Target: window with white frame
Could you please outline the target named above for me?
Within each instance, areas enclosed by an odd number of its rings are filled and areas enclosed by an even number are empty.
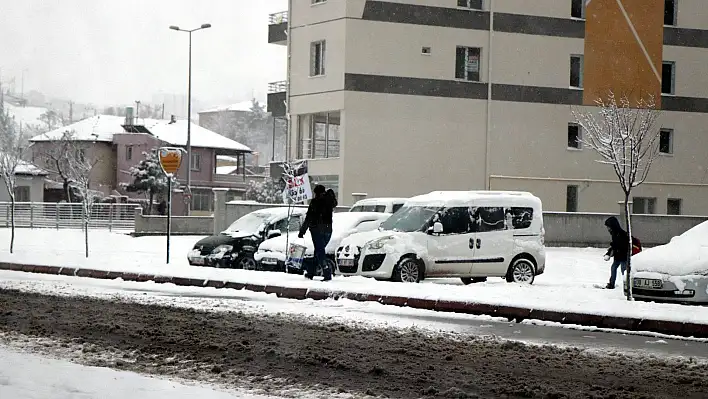
[[[664,17],[664,25],[674,26],[677,25],[677,0],[665,0]]]
[[[673,141],[674,133],[672,129],[661,129],[659,136],[659,153],[664,154],[673,154]]]
[[[340,112],[337,111],[305,115],[298,116],[299,123],[298,136],[299,134],[298,159],[314,159],[339,157],[340,151]]]
[[[640,197],[633,197],[633,201],[632,214],[656,214],[656,204],[657,200],[656,198]]]
[[[571,17],[573,18],[584,19],[585,17],[585,8],[586,0],[571,0]]]
[[[17,186],[14,189],[15,202],[30,202],[30,187],[28,186]]]
[[[310,76],[320,76],[325,74],[325,63],[326,43],[323,39],[322,41],[312,42],[310,48]]]
[[[483,0],[458,0],[457,4],[458,6],[459,7],[478,10],[482,10],[483,4]]]
[[[570,149],[582,149],[582,131],[581,127],[577,124],[573,123],[569,123],[567,130],[567,147]]]
[[[456,79],[461,79],[469,81],[480,81],[480,66],[481,48],[471,47],[457,46],[456,51],[455,76]]]
[[[671,61],[664,61],[662,64],[662,79],[661,86],[662,94],[675,94],[675,62]]]
[[[201,169],[201,155],[198,153],[192,153],[191,156],[191,170],[194,171],[200,171]]]
[[[579,88],[583,87],[583,55],[570,55],[570,81],[569,83],[571,87]]]
[[[212,207],[213,193],[209,190],[192,190],[191,210],[196,211],[203,211],[207,212],[212,211]]]

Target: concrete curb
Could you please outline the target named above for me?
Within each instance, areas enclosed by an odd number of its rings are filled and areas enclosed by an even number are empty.
[[[120,278],[126,281],[140,282],[171,283],[179,286],[223,288],[274,294],[280,298],[301,300],[308,299],[318,300],[343,298],[361,302],[378,302],[382,304],[436,311],[499,317],[518,322],[528,319],[601,328],[651,332],[684,337],[708,338],[708,324],[687,323],[681,322],[597,315],[581,313],[565,313],[553,311],[479,303],[379,295],[323,289],[312,289],[265,285],[219,280],[209,280],[138,273],[112,272],[90,269],[10,263],[0,262],[0,270],[18,271],[54,275],[74,276],[101,279],[115,279]]]

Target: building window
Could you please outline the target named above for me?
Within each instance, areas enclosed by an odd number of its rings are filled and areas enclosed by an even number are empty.
[[[482,5],[483,1],[481,0],[458,0],[457,4],[459,8],[460,7],[478,10],[482,10]]]
[[[14,190],[15,201],[18,202],[31,202],[30,197],[30,187],[28,186],[17,186]]]
[[[480,59],[481,49],[479,48],[458,46],[456,50],[456,57],[455,78],[470,81],[480,81]]]
[[[325,41],[320,41],[311,43],[310,54],[310,76],[320,76],[325,74],[325,61],[326,45]]]
[[[682,200],[677,198],[671,198],[667,199],[667,214],[670,215],[681,215],[682,213]]]
[[[656,214],[656,198],[634,197],[633,199],[633,203],[632,214]]]
[[[298,130],[299,134],[298,159],[310,159],[331,158],[340,156],[340,111],[336,111],[299,116],[299,123],[300,125]]]
[[[676,0],[665,0],[664,19],[664,25],[668,25],[673,26],[677,25],[677,4]]]
[[[431,55],[431,47],[424,46],[423,48],[422,46],[421,53],[424,55]]]
[[[578,185],[568,185],[566,191],[566,212],[578,212]]]
[[[579,125],[571,123],[572,124],[568,124],[567,135],[567,144],[568,148],[573,149],[581,149],[581,142],[582,138],[581,133],[581,128]]]
[[[570,60],[570,87],[581,88],[583,87],[583,55],[571,55]]]
[[[673,130],[669,129],[661,129],[659,139],[659,152],[662,154],[673,154]]]
[[[211,191],[207,190],[193,190],[192,193],[191,210],[196,211],[203,211],[207,212],[212,211],[212,205],[213,195]]]
[[[586,0],[571,0],[571,17],[573,18],[584,19],[585,17],[585,6]]]
[[[126,146],[126,153],[125,157],[126,161],[131,161],[133,156],[133,146]]]
[[[664,61],[662,65],[662,94],[674,94],[675,86],[675,62],[671,61]]]
[[[311,4],[319,4],[324,3],[327,1],[325,0],[311,0]]]
[[[199,153],[192,153],[191,156],[191,170],[194,171],[200,171],[201,169],[201,157]]]
[[[315,185],[320,184],[324,186],[328,189],[332,189],[337,194],[339,190],[339,175],[311,175],[310,178],[311,178],[313,189]]]

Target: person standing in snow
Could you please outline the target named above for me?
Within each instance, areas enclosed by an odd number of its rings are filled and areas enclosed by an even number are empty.
[[[611,273],[609,282],[605,288],[608,289],[614,289],[617,276],[617,270],[621,267],[622,274],[624,274],[626,270],[627,261],[629,246],[629,238],[628,234],[621,226],[617,218],[613,216],[606,219],[605,224],[611,236],[611,245],[604,257],[605,261],[609,261],[612,256],[613,258],[613,262],[611,266]]]
[[[322,270],[324,281],[328,281],[332,279],[332,271],[329,267],[327,262],[325,249],[331,238],[332,232],[332,216],[334,209],[337,205],[337,200],[333,190],[327,190],[321,184],[314,187],[314,197],[310,202],[306,216],[298,235],[299,238],[304,238],[305,233],[309,228],[314,246],[314,252],[316,265],[309,266],[306,272],[305,277],[312,280],[316,271],[316,266],[319,265]]]

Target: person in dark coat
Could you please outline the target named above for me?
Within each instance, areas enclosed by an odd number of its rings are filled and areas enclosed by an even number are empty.
[[[163,199],[158,205],[157,209],[159,214],[163,216],[166,215],[167,205],[165,201]]]
[[[605,224],[611,236],[612,241],[610,247],[604,257],[607,262],[613,256],[613,262],[611,268],[611,273],[610,280],[606,287],[608,289],[614,289],[617,276],[617,269],[621,267],[622,274],[624,274],[626,270],[629,246],[629,237],[627,232],[622,228],[618,219],[614,216],[606,219]]]
[[[334,209],[337,205],[337,200],[333,190],[327,190],[321,184],[314,187],[314,197],[310,202],[306,216],[298,235],[302,239],[309,228],[312,237],[316,265],[309,266],[305,276],[310,279],[314,277],[317,264],[322,269],[324,281],[328,281],[332,279],[332,271],[328,266],[325,249],[331,238],[332,232],[332,216]]]

